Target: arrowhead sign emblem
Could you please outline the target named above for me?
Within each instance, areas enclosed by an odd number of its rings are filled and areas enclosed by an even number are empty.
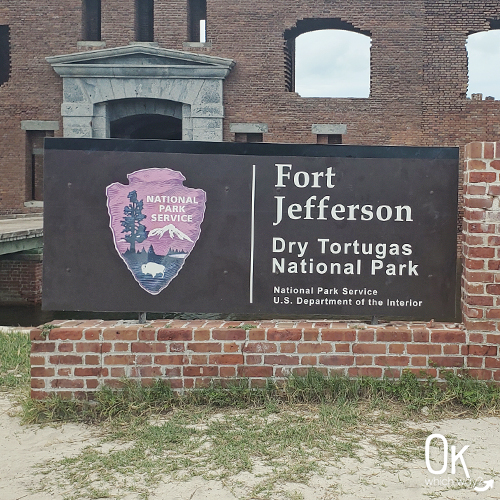
[[[159,294],[178,274],[200,236],[206,201],[206,193],[201,189],[190,188],[183,185],[185,178],[180,172],[165,168],[150,168],[136,171],[127,175],[129,185],[114,183],[106,188],[108,210],[115,248],[135,279],[144,290],[153,295]]]

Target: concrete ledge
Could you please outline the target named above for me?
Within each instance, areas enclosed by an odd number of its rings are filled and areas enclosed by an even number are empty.
[[[29,215],[31,216],[2,218],[0,220],[0,255],[19,252],[33,249],[43,247],[43,217],[40,215]]]
[[[212,46],[212,42],[183,42],[183,48],[211,48]]]
[[[0,256],[11,254],[16,254],[19,252],[27,251],[42,248],[43,246],[43,237],[40,235],[37,236],[37,233],[22,235],[16,239],[4,240],[0,240]]]
[[[43,208],[44,204],[44,202],[42,201],[38,201],[34,200],[32,201],[28,201],[24,203],[24,206],[28,208]]]
[[[31,356],[32,398],[42,399],[54,394],[70,398],[83,398],[102,386],[120,387],[123,376],[134,379],[145,385],[158,378],[168,381],[173,389],[180,391],[207,386],[213,379],[247,378],[251,387],[263,386],[268,379],[281,380],[293,373],[302,375],[313,368],[326,374],[340,374],[352,377],[400,377],[403,369],[409,370],[422,379],[429,375],[443,380],[445,371],[459,372],[464,366],[473,377],[485,380],[500,381],[497,358],[500,335],[476,336],[472,342],[462,324],[425,322],[397,322],[374,326],[359,322],[278,320],[246,322],[159,320],[142,325],[132,321],[53,321],[49,328],[31,330],[32,349]]]
[[[16,219],[42,219],[43,222],[43,213],[39,212],[41,213],[19,213],[0,215],[0,224],[2,223],[1,221]],[[0,233],[2,232],[2,228],[0,226]]]
[[[18,333],[22,333],[28,335],[30,334],[30,328],[18,327],[4,326],[0,326],[0,332],[5,333],[14,333],[12,332]]]
[[[342,135],[346,133],[347,129],[347,125],[343,124],[312,124],[311,130],[313,134],[321,135],[338,134]]]
[[[268,133],[268,125],[263,123],[230,123],[230,133]]]
[[[0,261],[5,261],[5,260],[21,262],[43,262],[43,246],[32,248],[25,251],[18,252],[5,255],[0,255]],[[43,245],[43,240],[39,244]]]
[[[80,49],[98,49],[105,48],[106,46],[106,42],[104,41],[78,41],[77,44],[77,48]]]
[[[59,121],[35,120],[22,120],[21,123],[21,130],[44,131],[55,131],[59,130]]]

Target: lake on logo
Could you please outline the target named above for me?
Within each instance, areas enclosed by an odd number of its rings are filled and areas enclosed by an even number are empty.
[[[180,172],[165,168],[152,168],[136,171],[128,174],[129,185],[114,183],[106,187],[108,209],[115,248],[140,286],[150,294],[157,295],[176,277],[200,236],[206,201],[206,193],[201,189],[190,188],[183,185],[185,178]]]

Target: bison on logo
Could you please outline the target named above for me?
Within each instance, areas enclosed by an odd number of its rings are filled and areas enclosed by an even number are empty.
[[[205,208],[206,194],[203,190],[185,187],[183,183],[185,177],[179,172],[166,168],[153,168],[136,171],[128,175],[129,185],[114,183],[106,188],[108,210],[110,218],[110,227],[113,235],[115,248],[140,286],[150,294],[157,295],[176,277],[193,248],[200,235]]]

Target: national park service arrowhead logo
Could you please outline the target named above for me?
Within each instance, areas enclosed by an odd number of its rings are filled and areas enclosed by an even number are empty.
[[[113,235],[115,248],[141,287],[150,294],[157,295],[176,277],[193,248],[200,235],[205,208],[206,194],[203,190],[185,187],[183,183],[185,177],[179,172],[166,168],[153,168],[141,170],[128,174],[129,185],[114,183],[106,187],[107,203],[110,220],[110,227]]]

